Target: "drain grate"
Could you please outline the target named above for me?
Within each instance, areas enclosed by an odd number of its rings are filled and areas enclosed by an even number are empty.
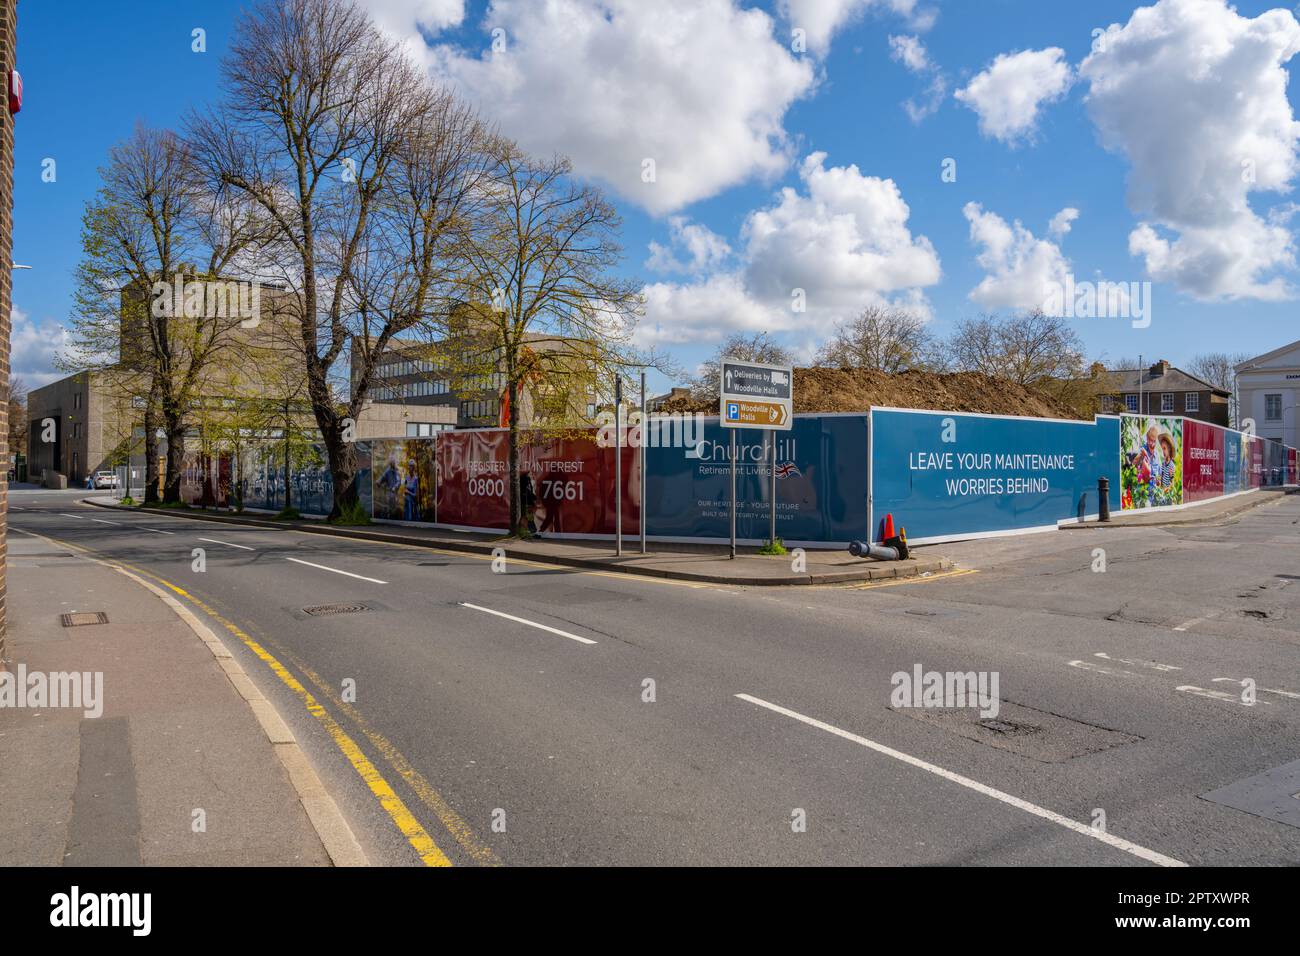
[[[60,615],[60,619],[62,627],[70,627],[110,623],[106,612],[99,611],[97,612],[80,612],[64,613]]]
[[[345,603],[341,604],[333,604],[303,607],[303,613],[313,616],[329,616],[356,613],[368,610],[366,605],[358,603]]]

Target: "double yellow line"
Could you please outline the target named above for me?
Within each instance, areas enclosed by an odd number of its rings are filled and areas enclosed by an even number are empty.
[[[110,566],[117,566],[154,581],[189,602],[223,627],[262,661],[303,704],[308,713],[318,721],[378,801],[380,805],[426,866],[446,867],[454,865],[357,743],[304,684],[279,660],[249,634],[200,598],[151,572],[127,563],[106,557],[97,559]],[[340,699],[322,678],[299,661],[294,662],[324,696],[346,713],[434,814],[470,858],[482,865],[499,865],[500,861],[491,849],[478,840],[471,828],[387,738],[370,728],[355,709]],[[94,551],[51,537],[60,545],[93,556]]]

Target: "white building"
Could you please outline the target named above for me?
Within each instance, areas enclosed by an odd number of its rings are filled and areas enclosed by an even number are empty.
[[[1300,447],[1300,366],[1300,340],[1246,361],[1236,366],[1237,390],[1241,419],[1251,418],[1255,421],[1256,433],[1260,437],[1279,440],[1293,447]]]

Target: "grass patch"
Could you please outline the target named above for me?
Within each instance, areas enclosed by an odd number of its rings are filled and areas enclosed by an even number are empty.
[[[136,506],[137,502],[130,496],[126,496],[120,500],[120,504],[125,506],[132,507]]]
[[[155,503],[154,507],[163,509],[182,510],[193,510],[190,505],[182,501],[176,502],[161,502]]]
[[[784,545],[782,539],[778,538],[774,541],[770,541],[763,545],[758,551],[758,555],[771,556],[783,556],[789,553],[787,549]]]
[[[371,518],[366,512],[359,500],[341,508],[339,516],[328,520],[329,524],[341,526],[363,526],[372,524]]]
[[[273,520],[301,520],[301,513],[295,508],[289,507],[282,510],[273,516]]]

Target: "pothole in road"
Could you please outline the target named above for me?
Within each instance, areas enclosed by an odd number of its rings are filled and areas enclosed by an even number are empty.
[[[1270,616],[1269,612],[1263,610],[1253,609],[1244,609],[1241,613],[1248,618],[1258,620],[1267,620]]]
[[[969,740],[1045,763],[1057,763],[1142,740],[1140,736],[1003,700],[995,717],[982,718],[977,709],[925,708],[888,708],[901,715],[940,728]]]

